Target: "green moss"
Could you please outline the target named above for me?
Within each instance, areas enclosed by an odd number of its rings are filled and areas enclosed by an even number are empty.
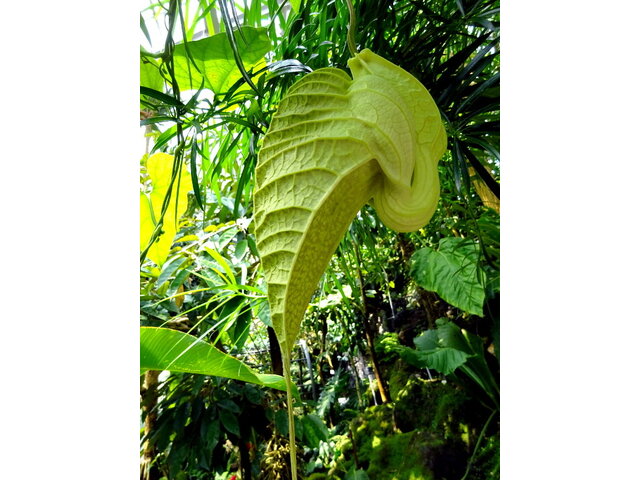
[[[395,418],[397,426],[401,431],[406,432],[419,428],[424,428],[445,438],[459,438],[466,427],[460,425],[460,418],[461,408],[467,400],[466,395],[459,389],[448,383],[443,383],[438,380],[424,380],[414,375],[410,377],[397,394],[395,405]]]
[[[485,438],[482,442],[469,473],[468,480],[499,480],[500,476],[499,472],[500,460],[500,446],[499,433],[491,437]]]
[[[428,480],[433,478],[432,474],[426,463],[426,459],[421,456],[422,448],[417,448],[425,442],[425,436],[422,432],[400,433],[395,426],[393,405],[389,404],[368,408],[352,422],[351,427],[353,442],[347,438],[343,439],[337,446],[344,453],[341,471],[346,471],[354,465],[356,457],[353,453],[353,443],[355,443],[358,462],[356,467],[365,469],[370,479],[385,480]]]
[[[340,471],[345,472],[354,466],[364,469],[372,480],[434,480],[462,478],[468,457],[468,429],[457,414],[467,398],[454,386],[440,382],[426,381],[411,375],[398,391],[395,404],[388,404],[368,408],[351,422],[350,428],[352,437],[344,436],[335,445],[342,454],[338,462]]]
[[[397,359],[390,369],[388,384],[389,393],[392,401],[396,401],[400,392],[406,385],[410,378],[412,370],[416,371],[410,367],[402,360]]]
[[[429,480],[433,478],[433,474],[429,468],[425,458],[420,455],[422,448],[415,448],[424,441],[420,432],[413,432],[409,433],[400,433],[386,437],[378,437],[378,442],[372,442],[372,447],[369,456],[369,466],[367,473],[371,479],[390,480]]]

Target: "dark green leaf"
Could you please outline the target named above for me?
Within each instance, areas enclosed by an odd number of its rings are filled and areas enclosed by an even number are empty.
[[[171,96],[158,91],[147,87],[141,86],[140,89],[140,94],[156,99],[167,105],[183,108],[184,106],[179,100]]]
[[[346,479],[344,480],[369,480],[369,478],[365,470],[361,469],[356,470],[355,464],[349,471],[344,478]]]
[[[462,238],[448,237],[440,240],[439,247],[437,251],[427,246],[413,254],[410,273],[418,285],[427,290],[436,292],[446,301],[452,305],[473,314],[482,316],[485,295],[484,286],[486,279],[486,275],[482,269],[478,269],[479,255],[479,246]]]
[[[237,436],[240,436],[239,423],[236,415],[228,410],[220,410],[219,413],[221,422],[225,429],[229,432]]]
[[[217,406],[221,408],[237,415],[237,414],[241,413],[241,409],[235,402],[230,399],[222,399],[217,402]]]
[[[317,449],[321,441],[328,442],[330,435],[329,431],[321,418],[313,414],[309,414],[301,418],[301,421],[304,432],[304,440],[307,445]]]
[[[204,210],[203,202],[201,196],[200,191],[200,187],[198,178],[197,163],[196,165],[197,157],[197,142],[195,137],[192,142],[191,154],[190,159],[190,170],[192,182],[193,189],[195,196],[197,204],[201,210]]]

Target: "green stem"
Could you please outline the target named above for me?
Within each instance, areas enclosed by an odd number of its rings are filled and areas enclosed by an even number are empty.
[[[470,458],[464,475],[461,480],[465,480],[470,472],[472,465],[482,440],[491,421],[495,415],[498,411],[496,408],[492,413],[487,420],[480,433],[473,452],[471,458]]]
[[[281,348],[283,360],[283,369],[286,387],[287,397],[288,422],[289,430],[289,443],[291,467],[291,480],[297,480],[297,461],[296,448],[295,429],[293,409],[292,380],[290,370],[290,356],[289,352],[285,353],[283,348]]]
[[[351,55],[355,57],[357,53],[355,41],[355,17],[356,17],[354,8],[351,0],[345,0],[349,11],[349,24],[347,41],[348,45]]]

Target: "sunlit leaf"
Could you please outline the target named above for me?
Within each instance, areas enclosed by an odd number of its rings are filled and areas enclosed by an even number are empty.
[[[303,0],[289,0],[289,4],[290,3],[292,8],[296,13],[299,12],[302,1]]]
[[[149,88],[156,91],[162,91],[164,86],[164,81],[159,71],[157,62],[153,59],[141,56],[140,61],[140,86]]]
[[[156,153],[147,159],[146,168],[152,184],[152,190],[149,196],[140,194],[140,250],[143,251],[152,237],[153,232],[161,217],[162,205],[170,185],[174,160],[174,156],[164,153]],[[185,212],[188,204],[188,193],[192,187],[190,175],[186,167],[181,166],[182,172],[172,188],[171,197],[163,222],[162,228],[163,232],[148,250],[147,257],[159,266],[163,266],[177,232],[176,220]]]
[[[140,369],[145,370],[164,370],[209,375],[239,380],[280,390],[285,390],[284,379],[278,375],[258,373],[237,359],[222,352],[210,344],[195,337],[179,331],[164,328],[148,327],[140,327]]]
[[[205,87],[219,94],[228,91],[226,90],[243,76],[237,66],[229,39],[224,32],[216,35],[187,43],[188,55],[184,44],[175,45],[174,56],[174,66],[176,79],[181,90],[198,89],[204,80]],[[246,70],[253,68],[260,64],[264,64],[264,56],[272,47],[265,28],[241,27],[242,35],[236,30],[234,34],[242,62]]]

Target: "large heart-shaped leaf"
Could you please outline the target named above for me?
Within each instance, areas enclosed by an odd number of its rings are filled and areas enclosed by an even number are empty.
[[[435,292],[448,303],[465,311],[482,317],[485,294],[486,273],[478,267],[480,251],[478,245],[461,238],[449,237],[440,240],[438,250],[426,247],[415,252],[412,258],[410,274],[421,287],[427,290]]]
[[[304,77],[290,88],[273,118],[259,155],[254,194],[256,240],[265,274],[272,323],[282,351],[284,376],[290,386],[290,353],[296,340],[304,313],[319,280],[350,223],[365,203],[370,202],[385,225],[398,231],[412,231],[424,226],[434,213],[439,197],[437,164],[446,148],[446,137],[437,106],[423,85],[407,72],[366,49],[347,62],[354,78],[335,68],[320,69]],[[288,402],[291,469],[296,472],[295,439],[291,394],[288,388]]]
[[[226,33],[221,33],[203,39],[176,45],[174,51],[174,66],[175,76],[181,90],[199,89],[204,80],[204,86],[218,94],[226,92],[242,75],[238,68],[234,57],[233,50]],[[272,47],[265,28],[241,27],[241,32],[237,30],[233,32],[239,55],[246,70],[256,67],[259,63],[264,63],[264,56]]]
[[[370,201],[386,225],[398,231],[413,231],[425,225],[435,210],[439,195],[437,164],[446,147],[446,138],[437,107],[425,87],[405,71],[368,50],[364,50],[348,61],[354,78],[335,68],[320,69],[306,76],[291,87],[274,117],[264,141],[256,170],[255,209],[256,238],[266,277],[273,324],[286,360],[296,339],[304,312],[320,278],[346,230],[360,208]]]

